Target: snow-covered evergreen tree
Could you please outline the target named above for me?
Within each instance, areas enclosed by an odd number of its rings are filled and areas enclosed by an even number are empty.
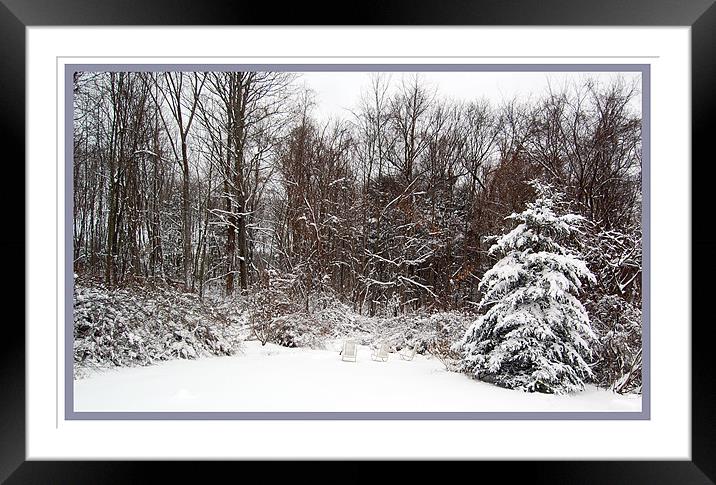
[[[479,285],[483,295],[479,308],[486,312],[468,328],[463,338],[457,345],[463,356],[462,370],[481,380],[514,389],[561,394],[583,389],[584,379],[592,374],[585,359],[590,353],[590,341],[594,336],[586,310],[577,297],[583,280],[594,280],[593,276],[578,254],[564,245],[568,238],[578,232],[583,218],[577,215],[561,213],[562,195],[547,185],[532,180],[537,197],[523,212],[507,216],[518,223],[512,231],[497,238],[489,253],[504,256],[484,276]]]

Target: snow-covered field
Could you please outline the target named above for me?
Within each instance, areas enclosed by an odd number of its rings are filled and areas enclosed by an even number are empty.
[[[371,361],[371,350],[364,346],[359,347],[357,362],[343,362],[338,353],[341,343],[333,342],[330,351],[280,347],[269,343],[264,348],[257,342],[245,342],[242,353],[232,356],[168,361],[145,367],[119,368],[94,372],[89,377],[74,381],[75,411],[404,411],[617,411],[638,412],[641,408],[641,396],[623,396],[592,387],[575,395],[557,396],[509,390],[473,380],[462,374],[447,372],[437,359],[418,355],[411,361],[403,361],[393,352],[386,363]]]

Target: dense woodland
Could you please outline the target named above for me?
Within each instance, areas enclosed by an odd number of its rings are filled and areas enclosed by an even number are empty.
[[[394,317],[417,312],[475,312],[482,296],[479,282],[496,261],[488,236],[505,233],[511,228],[510,214],[521,212],[536,196],[532,180],[540,180],[564,194],[564,206],[586,221],[570,242],[596,277],[583,287],[584,302],[598,338],[598,357],[592,362],[602,383],[635,388],[625,370],[641,368],[641,121],[638,86],[617,77],[608,82],[585,79],[558,89],[546,89],[529,98],[494,104],[476,94],[473,102],[456,102],[415,75],[366,74],[365,89],[348,116],[327,120],[315,115],[316,94],[301,85],[300,74],[279,72],[77,72],[74,77],[74,264],[77,277],[111,288],[160,281],[202,298],[209,295],[241,299],[279,282],[290,289],[291,298],[310,313],[312,301],[330,296],[361,315]]]

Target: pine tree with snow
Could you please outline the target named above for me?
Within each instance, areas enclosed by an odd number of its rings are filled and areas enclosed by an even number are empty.
[[[479,308],[486,312],[470,326],[457,346],[462,353],[462,370],[478,379],[504,387],[526,391],[562,394],[584,389],[584,379],[592,374],[585,358],[591,354],[590,341],[594,336],[586,310],[577,297],[583,280],[595,280],[579,254],[563,245],[568,238],[578,233],[583,219],[580,215],[561,213],[562,194],[556,192],[548,185],[530,181],[538,196],[523,212],[507,216],[518,224],[512,231],[497,238],[489,253],[504,256],[484,276],[479,286],[483,294]]]

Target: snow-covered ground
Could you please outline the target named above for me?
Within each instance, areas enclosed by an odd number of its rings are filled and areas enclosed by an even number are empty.
[[[271,344],[261,347],[258,342],[245,342],[242,352],[233,356],[168,361],[145,367],[122,368],[93,372],[89,377],[74,381],[75,411],[404,411],[617,411],[638,412],[641,408],[641,396],[623,396],[592,387],[575,395],[557,396],[509,390],[473,380],[462,374],[447,372],[437,359],[418,355],[411,361],[403,361],[393,352],[386,363],[371,361],[371,350],[364,346],[359,347],[357,362],[343,362],[338,354],[340,342],[333,343],[330,350],[279,347]]]

